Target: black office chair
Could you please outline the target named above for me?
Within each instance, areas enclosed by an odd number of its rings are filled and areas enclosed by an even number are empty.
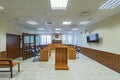
[[[33,62],[39,61],[40,57],[40,53],[33,49],[32,50],[32,54],[33,54],[35,58],[34,57]]]
[[[79,60],[79,58],[80,48],[77,48],[76,51],[76,55]]]
[[[40,56],[40,49],[38,48],[36,48],[35,51],[36,56]]]

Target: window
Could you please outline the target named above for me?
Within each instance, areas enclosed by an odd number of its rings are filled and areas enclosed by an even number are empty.
[[[51,35],[47,35],[46,37],[47,41],[46,39],[47,43],[47,44],[51,44]]]
[[[62,37],[62,43],[65,44],[67,43],[67,39],[66,35],[63,34]]]
[[[68,44],[72,44],[72,35],[68,35]]]
[[[73,38],[72,34],[63,34],[62,37],[62,43],[65,44],[72,44],[73,40],[72,38]]]
[[[41,35],[41,44],[51,44],[51,35]]]
[[[38,34],[36,37],[36,45],[39,45],[40,43],[40,36]]]

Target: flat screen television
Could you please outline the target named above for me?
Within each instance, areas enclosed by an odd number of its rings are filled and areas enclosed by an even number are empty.
[[[96,34],[94,34],[87,36],[87,42],[90,43],[99,43],[99,36],[96,32]]]

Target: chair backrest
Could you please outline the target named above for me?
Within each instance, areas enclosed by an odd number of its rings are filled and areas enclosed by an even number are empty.
[[[39,46],[38,48],[39,52],[41,48]]]
[[[36,49],[36,53],[39,53],[39,49],[37,47]]]
[[[77,52],[80,52],[80,48],[77,48]]]
[[[32,50],[32,54],[35,54],[35,50],[33,48]]]

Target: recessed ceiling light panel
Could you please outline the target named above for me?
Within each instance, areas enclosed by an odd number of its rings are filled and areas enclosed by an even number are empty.
[[[69,25],[73,22],[71,21],[63,21],[63,24],[61,25]]]
[[[68,1],[69,0],[50,0],[52,10],[53,9],[66,9]]]
[[[82,21],[78,24],[81,25],[86,25],[90,23],[90,21]]]
[[[44,28],[38,28],[38,30],[44,30]]]
[[[61,28],[57,28],[54,30],[61,30]]]
[[[74,28],[71,30],[79,30],[79,28]]]
[[[99,9],[113,9],[118,6],[120,5],[120,0],[108,0],[108,1],[104,3],[104,4],[99,7]]]
[[[31,25],[37,25],[39,24],[35,21],[27,21],[26,23],[30,24]]]

